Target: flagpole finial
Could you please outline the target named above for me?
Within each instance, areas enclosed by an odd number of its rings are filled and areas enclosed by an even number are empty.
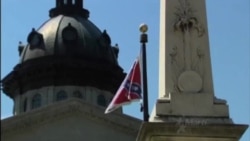
[[[147,24],[143,23],[139,26],[140,33],[141,32],[142,33],[140,37],[140,42],[145,44],[146,43],[148,42],[148,38],[146,32],[148,31],[148,27]]]
[[[143,23],[142,23],[139,28],[139,29],[142,33],[146,33],[148,31],[148,27],[147,24]]]

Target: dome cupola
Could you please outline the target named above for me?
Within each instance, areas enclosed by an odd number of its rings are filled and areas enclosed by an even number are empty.
[[[83,17],[88,18],[89,16],[89,11],[83,8],[83,0],[56,0],[56,7],[50,10],[49,13],[50,17],[55,17],[61,14],[66,15],[72,15],[79,14]]]

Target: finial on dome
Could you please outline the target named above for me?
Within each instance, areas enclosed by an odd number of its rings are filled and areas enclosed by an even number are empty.
[[[119,47],[117,43],[116,42],[115,46],[112,46],[113,51],[115,55],[116,59],[118,59],[119,49]]]
[[[19,55],[20,57],[22,53],[24,48],[25,47],[21,41],[19,41],[18,48]]]

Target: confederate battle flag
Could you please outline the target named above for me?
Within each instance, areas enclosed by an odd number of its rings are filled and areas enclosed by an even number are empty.
[[[136,60],[130,71],[125,78],[122,83],[115,95],[111,102],[105,111],[105,114],[109,113],[126,104],[130,104],[133,101],[137,101],[141,99],[142,98],[141,95],[142,90],[141,89],[141,77],[140,64],[138,59],[136,59]]]

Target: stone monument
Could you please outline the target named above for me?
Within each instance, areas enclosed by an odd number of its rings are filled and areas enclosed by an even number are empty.
[[[159,66],[159,96],[150,118],[150,122],[143,124],[137,139],[139,141],[193,141],[238,141],[242,134],[243,134],[247,127],[246,125],[237,125],[230,119],[228,106],[225,100],[219,99],[215,97],[213,86],[212,74],[208,35],[205,0],[161,0],[160,4],[160,43]]]

